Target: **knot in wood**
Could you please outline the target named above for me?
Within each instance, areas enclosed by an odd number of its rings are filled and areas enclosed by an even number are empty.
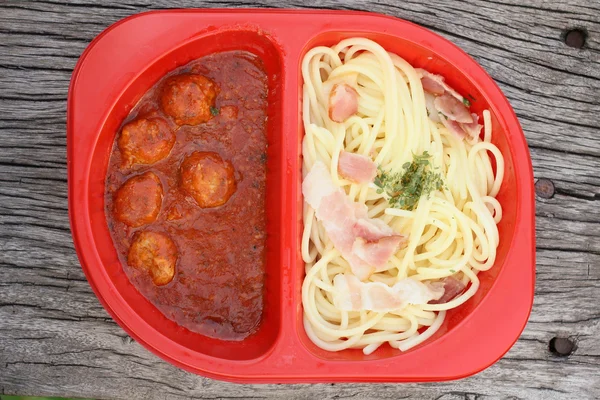
[[[574,28],[576,29],[571,29],[564,32],[564,41],[567,46],[580,49],[584,47],[587,37],[587,31],[579,28]]]
[[[555,337],[550,340],[549,345],[549,351],[558,356],[564,357],[572,354],[575,349],[575,345],[574,341],[570,338],[559,337]]]
[[[549,199],[553,197],[555,193],[555,187],[552,181],[548,179],[542,178],[535,183],[535,194],[542,198]]]

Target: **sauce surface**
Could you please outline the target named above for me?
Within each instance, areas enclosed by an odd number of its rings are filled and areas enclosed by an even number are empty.
[[[223,340],[242,340],[257,330],[261,320],[263,305],[265,249],[265,198],[266,164],[267,75],[260,59],[250,53],[237,51],[212,54],[194,61],[169,73],[147,92],[125,120],[114,142],[107,174],[105,200],[107,222],[123,268],[133,285],[168,318],[189,330]],[[217,85],[217,93],[209,119],[187,116],[173,118],[172,111],[184,103],[165,103],[164,92],[172,96],[173,89],[163,89],[171,77],[190,74],[205,76]],[[131,262],[130,248],[137,232],[157,232],[160,240],[172,240],[176,248],[175,272],[171,282],[164,278],[157,284],[148,271]],[[137,186],[130,183],[118,197],[119,189],[130,179],[149,172],[155,174],[162,185],[162,202],[157,217],[154,209],[160,189],[156,190],[151,200],[143,198],[146,194],[140,194],[143,213],[137,209],[137,214],[143,214],[141,226],[123,223],[127,218],[118,218],[118,211],[128,207],[115,204],[115,198],[126,196]],[[154,139],[163,141],[151,150],[143,149],[146,144],[142,138],[142,151],[135,157],[128,153],[137,151],[134,145],[119,143],[124,126],[142,118],[156,122]],[[182,183],[182,163],[184,167],[184,181],[188,183],[189,165],[198,155],[212,154],[205,159],[213,162],[217,169],[206,184],[191,188]],[[207,201],[208,207],[202,208],[198,202],[205,198],[207,187],[217,193],[226,193],[221,201]],[[227,188],[222,190],[215,186],[219,181],[214,175],[221,170],[227,173]],[[166,157],[154,162],[158,158],[163,157],[172,142],[168,135],[169,128],[174,132],[176,139]],[[138,125],[146,129],[144,124],[133,124],[130,135],[134,137]],[[159,255],[162,244],[157,243],[151,256]],[[188,121],[197,125],[179,125]],[[174,259],[169,246],[169,260]]]

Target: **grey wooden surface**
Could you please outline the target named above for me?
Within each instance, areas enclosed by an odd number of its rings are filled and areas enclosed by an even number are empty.
[[[108,316],[86,283],[72,245],[67,209],[65,106],[70,75],[79,56],[91,39],[112,23],[139,11],[171,7],[219,7],[232,5],[222,1],[80,0],[68,2],[56,0],[32,1],[0,0],[0,393],[116,399],[281,398],[532,399],[600,399],[600,0],[520,0],[360,1],[246,0],[242,6],[297,7],[324,7],[376,11],[407,19],[429,28],[458,44],[478,61],[499,84],[517,112],[530,146],[537,183],[537,282],[534,309],[523,336],[502,360],[478,375],[457,382],[424,384],[240,385],[219,382],[186,373],[159,359],[128,337]],[[568,47],[564,42],[565,31],[580,27],[589,33],[584,48]],[[549,344],[554,337],[566,338],[576,346],[571,356],[561,356],[550,351]]]

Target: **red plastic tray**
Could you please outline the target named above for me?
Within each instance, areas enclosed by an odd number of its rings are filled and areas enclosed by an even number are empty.
[[[533,302],[535,263],[533,173],[526,141],[515,114],[497,85],[473,59],[447,40],[417,25],[387,16],[353,12],[277,10],[177,10],[139,14],[116,23],[99,35],[83,53],[73,74],[68,99],[68,164],[69,210],[75,247],[90,285],[108,312],[134,339],[159,356],[184,369],[213,378],[242,382],[437,381],[460,378],[476,373],[498,360],[515,342],[526,324]],[[312,344],[304,332],[300,290],[304,272],[299,247],[302,224],[301,173],[301,57],[316,45],[331,45],[351,35],[371,38],[416,66],[444,75],[453,88],[475,96],[474,110],[490,109],[494,126],[494,141],[507,160],[504,182],[498,197],[504,209],[497,260],[492,270],[480,274],[481,287],[476,296],[457,309],[449,311],[443,326],[432,339],[404,353],[385,345],[367,357],[358,349],[329,354]],[[192,60],[214,52],[238,49],[250,51],[263,58],[270,78],[269,99],[267,204],[268,218],[266,301],[263,323],[259,331],[242,342],[226,342],[195,334],[167,319],[132,286],[123,272],[110,237],[104,212],[104,184],[111,147],[119,125],[141,96],[165,73]]]

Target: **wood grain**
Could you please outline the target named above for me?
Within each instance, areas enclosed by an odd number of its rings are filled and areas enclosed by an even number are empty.
[[[245,7],[320,7],[376,11],[406,19],[427,27],[453,41],[476,59],[493,77],[510,100],[524,128],[531,151],[536,178],[550,179],[555,185],[555,195],[548,199],[537,198],[537,285],[533,312],[524,334],[504,358],[480,374],[457,382],[424,384],[234,385],[188,374],[157,358],[131,339],[110,319],[88,286],[72,247],[67,208],[65,108],[70,74],[80,54],[93,37],[115,21],[141,11],[172,7],[174,2],[137,0],[18,1],[2,0],[0,10],[0,394],[51,395],[114,399],[254,398],[322,398],[493,399],[600,399],[600,144],[600,1],[443,0],[424,4],[419,1],[292,1],[244,1],[236,4]],[[573,338],[577,349],[567,358],[549,352],[549,342],[555,336]],[[583,28],[589,33],[583,49],[567,47],[561,39],[566,29]],[[227,1],[178,1],[177,7],[231,7]]]

